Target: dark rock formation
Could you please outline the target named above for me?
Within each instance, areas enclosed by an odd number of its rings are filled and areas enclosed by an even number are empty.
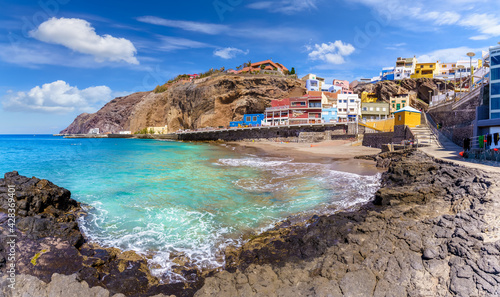
[[[196,296],[422,296],[492,296],[500,293],[500,268],[499,264],[500,248],[498,221],[500,213],[498,209],[499,193],[497,184],[498,176],[489,177],[478,171],[438,161],[418,151],[408,151],[401,153],[386,153],[376,157],[380,165],[388,167],[388,171],[383,175],[383,186],[378,192],[374,203],[367,205],[356,211],[338,213],[330,216],[314,217],[304,224],[277,227],[254,238],[240,248],[227,251],[227,270],[205,280],[205,285]]]
[[[190,284],[161,284],[157,278],[152,276],[149,270],[146,259],[133,252],[123,252],[115,248],[104,248],[96,244],[86,242],[77,224],[77,218],[84,214],[79,203],[72,199],[69,191],[59,187],[46,180],[21,176],[16,172],[5,173],[5,178],[0,179],[0,277],[7,274],[7,269],[12,264],[8,259],[10,248],[9,243],[12,238],[8,236],[15,234],[16,254],[16,274],[31,275],[47,283],[53,280],[53,274],[74,275],[78,281],[84,281],[90,287],[100,286],[106,288],[111,294],[122,293],[128,296],[149,296],[161,293],[183,296],[192,296],[196,290],[204,283],[197,270]],[[17,212],[15,227],[9,219],[8,211],[13,205]],[[11,204],[9,193],[9,186],[14,186],[15,205]]]
[[[430,102],[429,91],[435,92],[438,88],[437,82],[442,83],[441,87],[441,91],[447,90],[453,90],[453,85],[451,84],[445,85],[442,80],[425,78],[421,78],[417,79],[406,79],[399,81],[382,81],[375,84],[367,83],[369,84],[359,84],[354,89],[354,93],[361,95],[362,92],[366,92],[375,93],[378,99],[384,102],[389,102],[391,96],[402,94],[414,94],[415,98],[417,98],[428,104]],[[427,107],[424,105],[420,106],[416,101],[412,103],[418,108]]]
[[[228,75],[222,75],[171,86],[165,92],[156,94],[152,92],[135,93],[131,95],[114,99],[97,112],[93,114],[80,114],[69,127],[59,133],[64,134],[72,134],[87,133],[92,128],[100,128],[100,132],[108,132],[117,133],[123,130],[135,132],[150,126],[162,127],[167,125],[169,133],[181,129],[193,129],[207,127],[228,126],[230,121],[241,120],[245,113],[261,113],[269,104],[270,100],[306,94],[301,80],[276,76],[270,76],[254,75],[250,76]]]

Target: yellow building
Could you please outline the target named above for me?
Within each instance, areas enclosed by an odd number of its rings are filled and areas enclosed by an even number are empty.
[[[153,134],[167,134],[167,126],[163,126],[165,127],[147,127],[147,129],[148,133]],[[149,133],[152,132],[154,133]]]
[[[390,106],[390,112],[391,114],[401,109],[407,107],[405,106],[410,106],[410,98],[409,94],[401,94],[399,95],[395,95],[394,97],[390,97],[390,102],[389,100]]]
[[[434,75],[439,75],[440,73],[440,64],[438,63],[417,63],[415,70],[415,73],[411,75],[411,78],[417,79],[418,78],[434,78]]]
[[[412,128],[417,126],[421,124],[421,112],[409,106],[406,107],[399,110],[394,113],[395,119],[395,126],[405,125]]]
[[[363,92],[362,91],[361,98],[361,102],[364,103],[373,103],[377,102],[378,98],[377,98],[375,93]]]
[[[394,127],[395,119],[393,118],[388,118],[390,119],[372,121],[368,121],[365,123],[360,123],[360,125],[382,132],[394,132]]]

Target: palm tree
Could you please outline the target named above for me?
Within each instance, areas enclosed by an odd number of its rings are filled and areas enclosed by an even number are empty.
[[[242,68],[242,65],[238,66],[237,65],[236,69],[239,70]]]

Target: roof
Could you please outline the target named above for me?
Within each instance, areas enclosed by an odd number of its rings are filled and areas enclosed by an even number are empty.
[[[321,97],[323,92],[321,91],[310,91],[309,90],[308,95],[315,97]]]
[[[416,110],[416,109],[409,106],[407,106],[403,108],[394,112],[395,115],[395,113],[404,112],[411,112],[422,113],[418,110]]]

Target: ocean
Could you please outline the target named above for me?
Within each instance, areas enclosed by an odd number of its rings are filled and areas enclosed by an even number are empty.
[[[252,233],[266,230],[278,221],[297,215],[327,214],[371,200],[380,186],[380,175],[360,175],[336,171],[328,164],[296,162],[290,158],[279,158],[237,153],[224,145],[184,143],[169,141],[124,139],[68,139],[46,135],[0,135],[0,174],[16,170],[22,175],[46,179],[71,191],[73,199],[83,203],[88,214],[79,221],[80,227],[88,238],[104,246],[136,251],[147,256],[153,274],[169,282],[184,280],[172,271],[172,258],[180,256],[187,257],[193,265],[202,268],[215,268],[223,265],[223,249],[229,245],[239,245]]]

